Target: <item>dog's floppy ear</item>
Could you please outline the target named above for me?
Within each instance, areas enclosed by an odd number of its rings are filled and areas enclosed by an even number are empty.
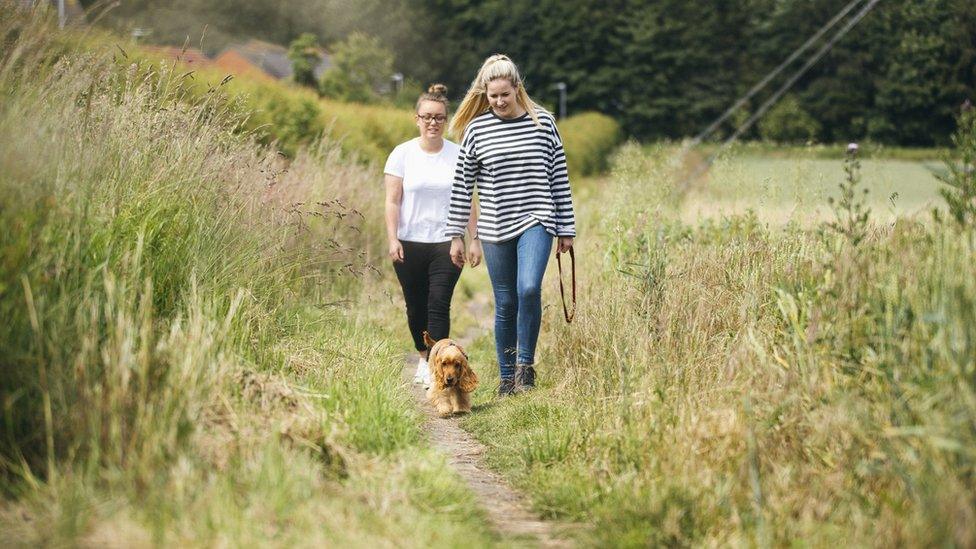
[[[458,384],[460,390],[466,393],[469,393],[474,391],[478,384],[478,378],[476,374],[470,366],[467,360],[465,360],[462,369],[461,375]]]
[[[432,339],[427,331],[423,331],[423,339],[425,344],[428,348],[429,349],[433,348],[436,342]]]
[[[435,387],[439,390],[443,390],[445,386],[445,382],[443,369],[438,361],[431,360],[429,363],[429,368],[432,375]]]

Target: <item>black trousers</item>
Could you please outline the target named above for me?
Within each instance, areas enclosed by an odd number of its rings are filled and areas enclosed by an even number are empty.
[[[450,305],[454,289],[462,270],[452,263],[450,257],[450,242],[438,243],[426,243],[401,241],[404,259],[402,263],[394,263],[394,269],[403,291],[406,307],[408,326],[417,351],[427,350],[422,334],[426,330],[435,341],[449,336],[450,328]]]

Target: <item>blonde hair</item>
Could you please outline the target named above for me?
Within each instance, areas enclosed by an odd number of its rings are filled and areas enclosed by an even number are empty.
[[[445,108],[445,112],[449,114],[450,108],[449,101],[447,97],[448,88],[444,84],[436,83],[430,85],[427,92],[420,95],[416,103],[415,112],[418,112],[423,101],[432,101],[442,103]]]
[[[530,116],[536,124],[540,124],[537,112],[541,107],[528,96],[516,66],[506,55],[496,54],[487,58],[480,69],[460,105],[450,125],[450,133],[459,139],[463,139],[463,133],[470,122],[489,108],[489,103],[487,97],[487,87],[489,83],[497,79],[503,78],[508,80],[516,90],[515,98],[518,105],[528,112]]]

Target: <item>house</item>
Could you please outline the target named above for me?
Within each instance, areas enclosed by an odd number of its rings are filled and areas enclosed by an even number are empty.
[[[287,55],[288,49],[282,46],[254,39],[242,44],[234,44],[230,46],[214,59],[214,64],[223,70],[238,75],[260,75],[276,79],[287,79],[292,77],[292,64]],[[327,70],[331,67],[329,55],[323,50],[318,50],[322,60],[315,68],[314,73],[317,79]]]

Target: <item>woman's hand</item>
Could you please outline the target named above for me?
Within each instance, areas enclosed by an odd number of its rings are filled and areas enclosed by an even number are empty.
[[[574,243],[574,237],[558,237],[557,249],[557,253],[564,253],[569,251],[573,247]]]
[[[463,239],[460,237],[454,237],[451,242],[450,255],[453,264],[459,268],[463,268],[465,261],[465,248]]]
[[[482,245],[480,239],[473,239],[468,248],[467,259],[471,266],[472,267],[477,267],[481,262],[483,255]]]
[[[391,240],[389,243],[389,255],[393,262],[398,263],[402,263],[404,259],[403,256],[403,250],[402,245],[399,240]]]

